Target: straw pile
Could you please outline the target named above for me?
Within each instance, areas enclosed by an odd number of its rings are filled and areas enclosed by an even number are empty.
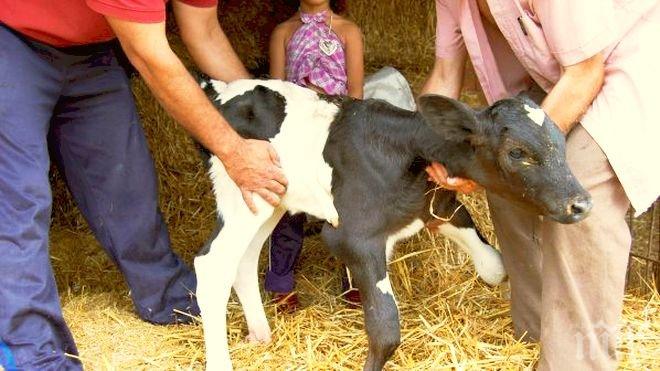
[[[468,261],[444,242],[421,235],[400,246],[390,267],[401,310],[403,343],[389,365],[389,369],[415,369],[420,370],[450,368],[479,369],[485,368],[520,369],[533,365],[538,356],[538,346],[517,342],[512,336],[508,304],[498,291],[485,286],[474,277]],[[87,287],[69,286],[63,297],[65,314],[79,345],[82,359],[88,369],[200,369],[203,363],[203,340],[200,326],[155,326],[142,322],[133,314],[130,299],[117,274],[104,257],[93,254],[99,249],[91,237],[65,234],[52,242],[57,245],[71,247],[55,254],[57,269],[61,276],[76,278],[75,282],[85,282]],[[229,311],[230,342],[236,369],[319,369],[359,369],[365,357],[366,339],[362,326],[362,316],[360,310],[348,309],[337,297],[340,287],[336,262],[327,256],[318,239],[307,240],[298,275],[298,286],[305,308],[294,315],[279,316],[271,305],[266,308],[274,333],[274,342],[268,346],[251,346],[243,342],[246,329],[239,306],[233,297]],[[631,296],[626,299],[623,342],[620,348],[621,367],[625,369],[657,369],[660,365],[658,312],[660,308],[660,300],[657,296],[641,298]],[[75,259],[79,264],[77,270],[68,271],[64,259]]]
[[[399,247],[390,266],[392,281],[401,309],[402,345],[388,364],[388,369],[519,369],[532,367],[538,358],[538,346],[517,341],[512,334],[508,303],[500,289],[491,289],[476,279],[470,263],[445,240],[421,233]],[[204,357],[202,333],[199,324],[183,326],[153,326],[136,318],[122,277],[97,244],[70,198],[59,176],[55,172],[53,228],[51,235],[53,263],[66,318],[76,339],[83,363],[89,370],[142,369],[202,369]],[[297,275],[298,289],[304,307],[293,315],[278,315],[272,305],[266,306],[273,332],[273,344],[266,346],[250,346],[243,341],[246,328],[237,300],[232,297],[229,313],[230,344],[236,369],[359,369],[364,361],[367,344],[360,310],[350,309],[339,299],[340,285],[337,262],[328,255],[316,236],[306,240]],[[174,249],[188,262],[210,234],[215,218],[211,187],[192,142],[158,105],[141,81],[134,79],[133,88],[158,171],[162,209],[171,234]],[[373,71],[385,65],[392,65],[403,71],[417,92],[433,62],[433,2],[408,0],[373,1],[351,1],[351,15],[362,28],[365,35],[367,71]],[[221,19],[240,56],[250,69],[263,69],[269,29],[288,15],[280,11],[287,7],[279,2],[252,2],[247,7],[239,0],[225,0],[221,12]],[[658,322],[659,296],[627,296],[624,313],[624,341],[619,348],[622,369],[660,369],[660,326]],[[483,194],[464,199],[487,239],[494,239]],[[473,104],[479,102],[479,94],[469,90],[463,98]],[[185,58],[185,52],[174,33],[171,40],[177,52]]]
[[[422,234],[399,247],[390,267],[391,275],[401,311],[402,345],[388,365],[388,369],[424,370],[433,369],[521,369],[530,367],[537,360],[539,348],[535,345],[516,341],[512,334],[508,303],[497,289],[491,289],[476,279],[466,258],[445,242]],[[204,357],[201,325],[156,327],[141,321],[133,314],[130,300],[120,278],[103,257],[93,255],[98,248],[90,236],[59,235],[53,243],[70,249],[58,249],[55,259],[60,276],[76,277],[76,282],[84,282],[86,287],[71,286],[63,295],[65,315],[77,340],[82,359],[87,368],[105,370],[202,369]],[[293,315],[278,315],[272,305],[266,306],[274,336],[273,344],[266,346],[253,346],[244,342],[246,328],[238,302],[232,297],[229,312],[230,342],[234,364],[237,369],[359,369],[365,358],[366,344],[361,311],[348,308],[338,297],[340,286],[337,263],[327,255],[319,239],[310,239],[306,243],[299,267],[298,286],[304,308]],[[623,328],[623,341],[619,349],[622,369],[658,369],[660,365],[659,314],[660,300],[658,296],[644,298],[628,296],[625,304]],[[76,270],[63,259],[74,259],[80,264]]]

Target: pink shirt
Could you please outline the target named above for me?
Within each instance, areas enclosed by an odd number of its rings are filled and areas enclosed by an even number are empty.
[[[436,0],[437,23],[436,36],[436,57],[451,58],[466,48],[488,103],[516,94],[527,87],[532,79],[546,91],[550,91],[560,78],[562,67],[578,63],[602,51],[606,57],[605,82],[600,92],[581,120],[582,124],[607,155],[637,214],[644,212],[660,195],[660,144],[656,143],[660,138],[660,101],[657,96],[660,85],[660,49],[657,45],[660,38],[660,2],[656,0],[487,0],[489,7],[501,33],[487,22],[482,22],[476,0]]]
[[[286,47],[286,79],[299,85],[304,86],[312,85],[319,88],[329,95],[344,95],[348,94],[347,83],[346,57],[343,44],[339,36],[331,29],[332,19],[327,11],[313,14],[299,12],[302,25],[295,31]],[[326,43],[323,50],[321,43]]]

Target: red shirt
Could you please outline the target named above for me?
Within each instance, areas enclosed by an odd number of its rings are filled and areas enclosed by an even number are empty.
[[[120,19],[142,23],[157,23],[165,20],[165,4],[167,0],[14,0],[0,0],[0,22],[29,37],[44,43],[59,47],[89,44],[111,40],[115,37],[104,16],[109,16]],[[209,7],[217,5],[217,0],[177,0],[196,7]]]

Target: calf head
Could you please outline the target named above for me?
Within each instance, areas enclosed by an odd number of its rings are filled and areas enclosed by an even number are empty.
[[[586,218],[592,206],[591,197],[578,182],[566,163],[564,137],[558,128],[536,103],[524,96],[501,100],[482,111],[474,111],[464,104],[452,99],[436,95],[424,95],[419,99],[419,110],[438,143],[430,160],[437,160],[445,165],[453,175],[474,179],[489,191],[518,204],[525,209],[551,218],[562,223],[573,223]],[[448,156],[445,147],[453,149]]]

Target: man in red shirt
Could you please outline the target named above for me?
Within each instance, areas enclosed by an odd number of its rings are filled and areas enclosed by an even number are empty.
[[[117,38],[129,59],[166,110],[193,136],[222,160],[229,174],[240,188],[247,204],[253,209],[252,194],[256,193],[270,203],[277,204],[285,189],[286,183],[275,152],[268,142],[242,139],[229,125],[213,106],[169,46],[165,32],[165,0],[40,0],[24,1],[0,0],[0,200],[0,363],[5,369],[50,370],[81,369],[80,361],[64,354],[78,354],[73,339],[63,319],[48,254],[48,232],[52,199],[48,178],[50,155],[61,166],[73,195],[95,234],[125,276],[138,314],[145,320],[156,323],[175,323],[174,309],[199,313],[191,294],[196,288],[195,276],[170,249],[167,231],[159,212],[154,168],[138,118],[126,75],[117,62],[113,47]],[[200,69],[214,79],[228,81],[249,77],[221,29],[217,19],[217,0],[174,0],[172,5],[184,42]]]

